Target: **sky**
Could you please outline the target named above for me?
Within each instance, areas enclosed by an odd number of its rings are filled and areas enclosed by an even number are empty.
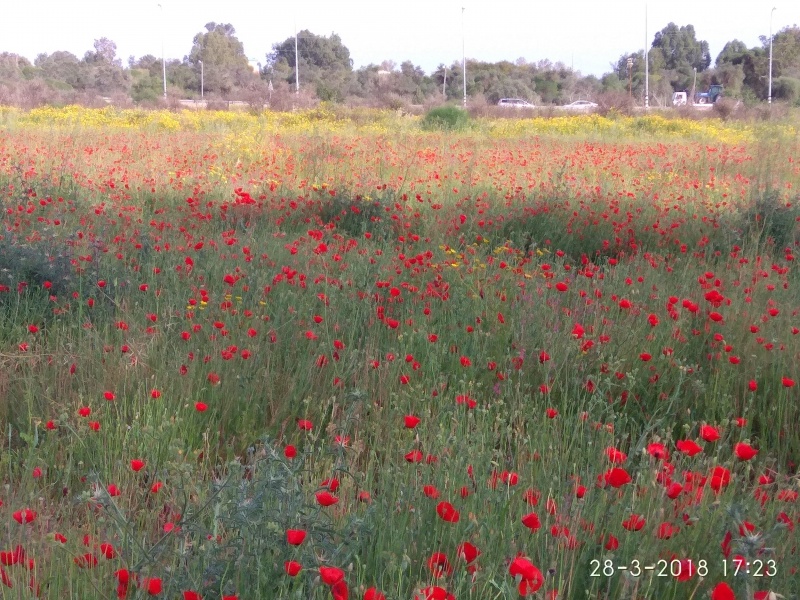
[[[800,22],[800,0],[656,0],[406,0],[394,2],[383,0],[159,0],[118,0],[0,0],[2,27],[0,50],[17,53],[33,61],[39,53],[67,50],[82,58],[100,36],[115,41],[118,55],[125,65],[129,56],[162,55],[162,47],[165,57],[181,59],[190,53],[193,38],[209,21],[232,24],[250,60],[263,63],[273,45],[306,29],[317,35],[338,34],[350,51],[355,68],[389,59],[398,64],[408,59],[431,74],[441,62],[449,65],[462,59],[462,46],[467,58],[491,62],[524,58],[531,63],[544,59],[561,62],[585,74],[603,75],[622,54],[640,50],[669,22],[694,25],[698,39],[709,41],[712,63],[727,41],[739,39],[751,47],[759,44],[759,35],[769,36],[771,13],[773,32]]]

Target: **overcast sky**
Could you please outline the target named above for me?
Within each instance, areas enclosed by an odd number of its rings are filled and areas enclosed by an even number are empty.
[[[38,53],[68,50],[81,58],[97,38],[108,37],[117,44],[119,57],[126,63],[129,56],[161,55],[163,37],[165,57],[181,59],[190,53],[193,38],[210,21],[233,24],[249,58],[263,63],[273,44],[294,35],[295,27],[321,35],[338,34],[350,51],[355,67],[392,60],[398,63],[408,59],[429,73],[439,64],[462,60],[462,6],[466,57],[487,61],[512,60],[522,57],[532,62],[547,58],[573,67],[585,74],[601,75],[624,53],[642,49],[645,44],[645,4],[648,12],[648,45],[656,32],[672,21],[678,25],[693,24],[699,38],[709,42],[713,62],[727,40],[740,39],[750,47],[759,44],[759,35],[769,35],[771,7],[775,6],[772,31],[800,22],[800,0],[657,0],[406,0],[391,2],[383,0],[161,0],[162,7],[154,0],[0,0],[0,51],[12,51],[33,60]]]

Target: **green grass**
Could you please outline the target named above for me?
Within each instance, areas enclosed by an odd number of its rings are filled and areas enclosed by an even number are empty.
[[[800,177],[784,139],[767,148],[625,142],[589,144],[562,139],[493,141],[476,132],[454,141],[444,135],[341,137],[296,134],[244,155],[197,134],[104,134],[87,130],[81,145],[99,151],[60,150],[43,139],[3,136],[1,161],[0,320],[0,399],[3,551],[21,545],[36,567],[6,564],[8,597],[29,597],[31,576],[47,598],[114,598],[119,569],[162,580],[162,597],[177,598],[190,589],[207,598],[332,598],[331,587],[319,581],[321,565],[341,568],[353,599],[374,585],[390,598],[409,598],[426,586],[440,585],[457,598],[518,598],[507,564],[518,555],[527,556],[545,577],[538,597],[557,589],[561,598],[702,598],[724,580],[743,598],[765,589],[796,598],[797,463],[800,459],[797,352],[796,190]],[[592,576],[592,560],[647,564],[675,559],[706,560],[707,577]],[[725,575],[720,543],[730,531],[732,554],[777,561],[773,578]],[[623,465],[633,481],[618,488],[604,483],[610,446],[628,455]],[[336,505],[321,507],[314,496],[332,476],[340,481]],[[427,563],[434,552],[445,552],[453,573],[436,579]],[[474,574],[457,552],[464,541],[480,549]],[[730,470],[730,484],[714,490],[710,477],[718,465]],[[733,447],[746,441],[759,451],[752,461],[737,460]],[[461,517],[451,524],[436,513],[440,501],[451,502]],[[286,529],[305,529],[309,537],[298,547],[286,544]],[[703,451],[687,457],[674,444],[683,439],[697,440]],[[704,423],[720,427],[721,439],[710,443],[699,438]],[[8,165],[26,159],[39,168],[28,177]],[[39,515],[23,526],[12,515],[27,506]],[[622,527],[633,513],[647,521],[641,532]],[[520,520],[533,510],[542,527],[530,532]],[[295,560],[304,566],[296,578],[285,575],[284,562]],[[41,167],[74,164],[63,179]],[[158,160],[169,164],[170,175],[151,175]],[[125,597],[148,597],[132,580]],[[93,569],[78,564],[87,552],[99,560]],[[407,414],[422,419],[414,430],[403,426]],[[670,482],[684,486],[677,498],[667,497]],[[104,558],[102,543],[113,544],[114,558]],[[759,537],[739,533],[747,520]],[[604,548],[611,535],[620,541],[616,551]],[[131,459],[145,460],[143,470],[132,471]],[[296,446],[299,456],[286,458],[286,445]],[[420,463],[404,458],[419,449]]]

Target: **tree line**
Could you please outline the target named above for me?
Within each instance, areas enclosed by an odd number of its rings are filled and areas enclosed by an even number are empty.
[[[251,64],[232,24],[209,23],[194,37],[190,53],[182,59],[163,60],[154,56],[130,57],[124,66],[113,41],[101,37],[82,58],[66,51],[39,54],[33,62],[11,52],[0,52],[0,104],[34,105],[108,98],[114,101],[156,105],[164,95],[164,72],[168,98],[232,99],[271,104],[284,100],[299,86],[303,99],[396,107],[462,99],[462,61],[439,65],[431,74],[411,62],[372,64],[355,69],[348,49],[338,35],[322,36],[306,30],[298,32],[296,61],[294,36],[274,45],[262,63]],[[674,90],[702,90],[715,83],[725,85],[725,95],[751,104],[767,99],[770,39],[763,35],[758,46],[750,48],[737,39],[727,43],[713,63],[707,41],[697,39],[693,25],[679,26],[671,23],[655,34],[648,52],[650,105],[668,105]],[[603,77],[584,76],[563,64],[543,60],[531,63],[522,58],[512,61],[487,62],[471,59],[466,62],[466,84],[469,101],[495,104],[501,97],[523,98],[537,105],[556,105],[609,94],[642,105],[645,92],[645,50],[620,55]],[[773,36],[773,98],[800,106],[800,26],[784,27]]]

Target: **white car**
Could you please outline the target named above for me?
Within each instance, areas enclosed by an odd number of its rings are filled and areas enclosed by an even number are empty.
[[[687,106],[687,92],[673,92],[672,102],[673,106]]]
[[[562,109],[567,110],[577,110],[575,111],[592,110],[597,108],[600,106],[596,103],[592,102],[583,100],[579,100],[567,105],[561,106]]]
[[[498,106],[516,108],[535,108],[535,106],[527,101],[522,99],[510,98],[504,98],[499,100]]]

